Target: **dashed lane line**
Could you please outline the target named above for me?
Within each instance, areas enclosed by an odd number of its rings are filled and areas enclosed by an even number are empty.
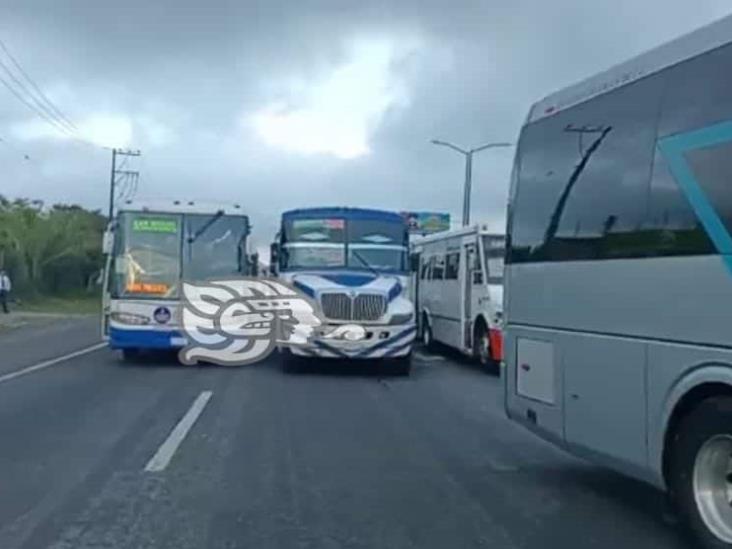
[[[166,469],[178,448],[202,412],[212,396],[212,391],[204,391],[200,393],[184,416],[173,429],[167,438],[148,462],[145,468],[145,472],[160,472]]]
[[[0,376],[0,384],[26,375],[31,373],[36,372],[69,360],[92,352],[107,346],[107,343],[102,342],[49,360],[44,361],[28,367],[12,372]]]

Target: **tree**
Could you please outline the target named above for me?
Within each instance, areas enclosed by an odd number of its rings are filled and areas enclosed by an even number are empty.
[[[101,242],[106,220],[99,213],[87,210],[79,206],[58,204],[46,209],[43,202],[24,199],[9,200],[0,196],[0,259],[11,271],[18,286],[34,292],[57,291],[64,289],[83,288],[91,273],[99,270],[102,265]]]

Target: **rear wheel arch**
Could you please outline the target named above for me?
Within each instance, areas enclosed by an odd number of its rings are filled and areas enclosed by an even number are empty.
[[[666,486],[670,488],[669,478],[673,445],[680,426],[684,419],[706,401],[718,397],[732,397],[732,384],[720,381],[709,381],[698,384],[686,391],[675,403],[666,423],[663,436],[662,461],[662,472]]]
[[[482,329],[489,330],[489,324],[483,313],[479,313],[475,318],[473,322],[473,326],[472,331],[474,336],[479,328],[484,328]]]

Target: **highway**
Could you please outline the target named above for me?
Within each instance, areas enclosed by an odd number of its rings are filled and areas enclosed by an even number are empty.
[[[351,364],[313,363],[304,373],[283,374],[277,356],[247,368],[185,367],[162,355],[130,365],[99,344],[97,319],[83,318],[0,332],[0,549],[285,548],[440,548],[608,548],[681,549],[686,547],[661,494],[642,484],[568,456],[506,420],[502,409],[502,382],[455,356],[417,352],[412,377],[392,377]],[[61,361],[53,360],[81,349],[81,353]]]

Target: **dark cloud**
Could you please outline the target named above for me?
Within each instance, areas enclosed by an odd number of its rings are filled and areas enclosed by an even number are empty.
[[[435,136],[467,146],[495,140],[514,141],[530,103],[553,91],[731,12],[727,0],[701,0],[694,3],[618,0],[611,2],[516,0],[512,2],[421,0],[352,2],[342,1],[240,1],[133,0],[125,2],[34,0],[15,2],[0,0],[0,36],[54,101],[79,124],[104,115],[129,124],[133,146],[142,148],[140,195],[238,200],[250,210],[260,246],[272,238],[278,213],[289,207],[335,204],[445,210],[459,216],[463,167],[460,156],[428,144]],[[393,52],[386,71],[387,91],[396,97],[367,123],[369,154],[350,159],[324,154],[302,154],[267,145],[249,122],[252,115],[273,105],[287,113],[308,107],[320,90],[309,88],[353,61],[353,41],[391,44]],[[3,167],[1,193],[105,206],[110,152],[56,139],[18,134],[33,116],[4,89],[0,90],[0,161]],[[488,151],[475,158],[474,218],[502,222],[512,151]],[[344,90],[360,103],[359,87]]]

